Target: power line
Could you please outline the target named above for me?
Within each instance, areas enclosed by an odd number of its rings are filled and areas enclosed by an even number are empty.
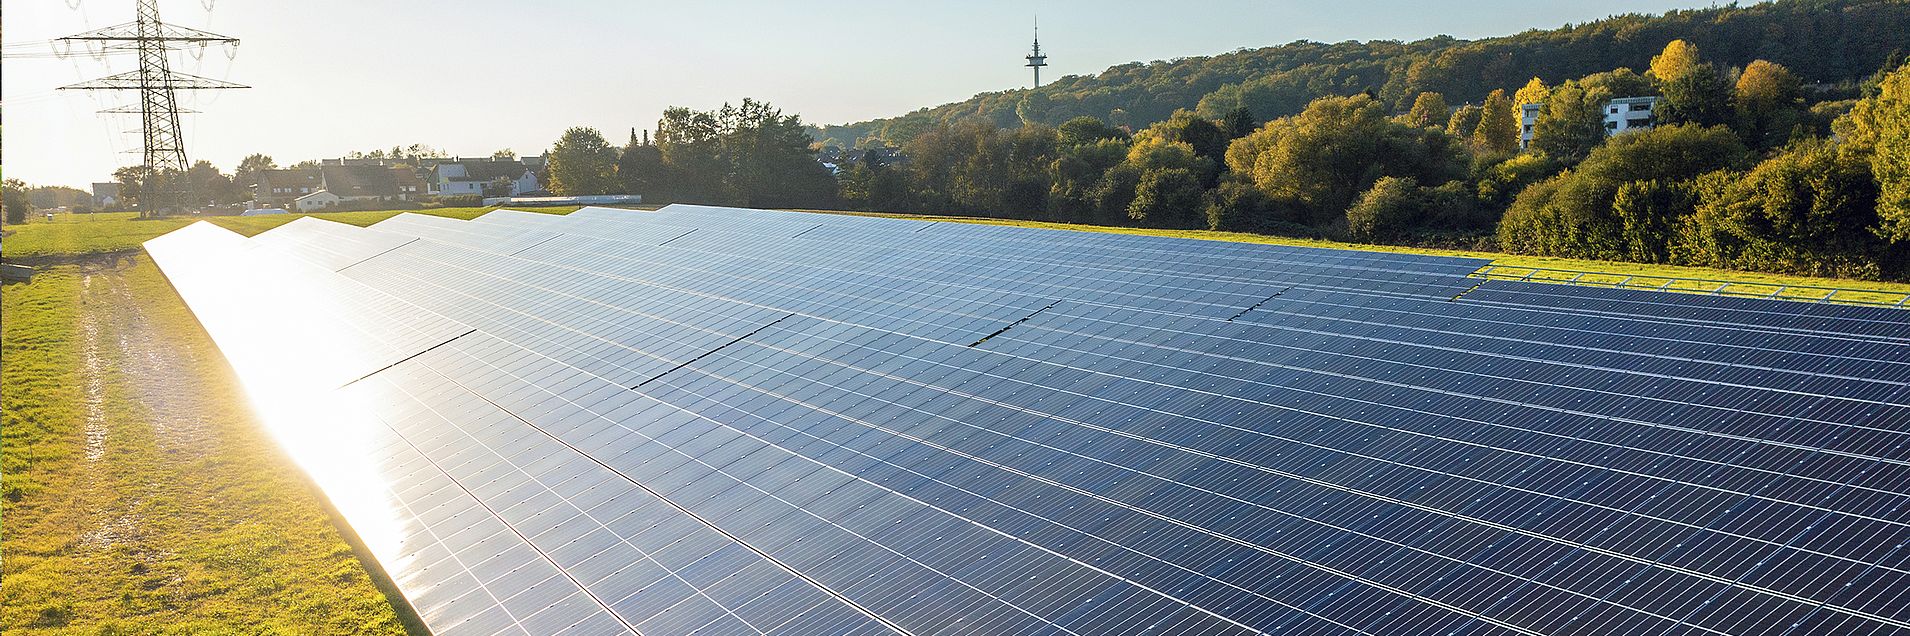
[[[170,70],[170,50],[213,45],[237,46],[239,39],[160,21],[157,0],[138,0],[135,21],[97,29],[55,40],[69,48],[76,42],[96,51],[134,53],[139,57],[138,69],[65,86],[60,90],[120,90],[139,91],[138,106],[102,112],[136,112],[142,116],[142,151],[145,180],[140,193],[141,216],[152,216],[183,204],[184,175],[189,166],[182,137],[177,92],[183,90],[235,89],[247,86]]]

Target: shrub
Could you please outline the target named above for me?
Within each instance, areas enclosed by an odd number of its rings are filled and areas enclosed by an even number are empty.
[[[1626,236],[1627,223],[1641,232],[1673,226],[1675,218],[1691,212],[1687,203],[1681,206],[1660,186],[1635,186],[1627,201],[1631,213],[1663,216],[1658,219],[1621,219],[1615,210],[1620,188],[1631,182],[1655,180],[1671,183],[1690,180],[1708,171],[1737,166],[1749,155],[1738,137],[1726,128],[1677,125],[1618,136],[1596,149],[1577,168],[1527,188],[1514,201],[1499,224],[1500,247],[1514,252],[1596,259],[1626,259],[1637,248],[1654,252],[1657,241]]]
[[[1364,240],[1383,240],[1401,235],[1416,220],[1422,215],[1424,203],[1416,180],[1410,177],[1383,177],[1375,182],[1346,213],[1348,233],[1353,237]]]
[[[1681,221],[1671,253],[1675,262],[1810,275],[1874,279],[1900,273],[1907,248],[1889,244],[1873,231],[1879,221],[1877,209],[1878,188],[1863,158],[1842,152],[1830,142],[1814,141],[1793,146],[1743,174],[1717,178],[1699,190],[1705,193],[1696,213]]]

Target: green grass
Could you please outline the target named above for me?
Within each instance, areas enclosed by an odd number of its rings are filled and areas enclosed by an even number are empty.
[[[1694,267],[1521,255],[1496,252],[1355,243],[1230,232],[1119,227],[973,217],[851,212],[812,210],[820,212],[1036,228],[1130,234],[1251,243],[1463,257],[1487,259],[1507,272],[1522,275],[1528,272],[1510,268],[1532,268],[1595,272],[1600,275],[1583,277],[1579,283],[1609,285],[1629,278],[1631,284],[1652,287],[1668,282],[1667,291],[1707,291],[1718,286],[1705,280],[1732,283],[1726,290],[1735,295],[1769,295],[1786,286],[1805,286],[1851,290],[1837,293],[1835,300],[1894,303],[1910,292],[1910,283],[1886,282],[1790,275]],[[1815,299],[1824,295],[1826,291],[1786,289],[1782,297]],[[1541,273],[1532,278],[1562,282],[1571,276]]]
[[[0,517],[0,634],[402,634],[415,620],[395,609],[334,523],[317,492],[258,424],[232,373],[190,313],[150,261],[134,256],[118,268],[89,264],[46,267],[29,283],[0,286],[0,438]]]
[[[157,219],[140,219],[132,213],[60,214],[48,221],[42,216],[23,224],[8,226],[11,233],[4,238],[4,255],[10,259],[32,259],[53,256],[76,256],[137,250],[144,241],[200,220],[204,220],[248,236],[274,228],[304,216],[311,216],[355,225],[366,226],[407,211],[416,213],[463,219],[473,218],[495,209],[491,207],[421,209],[322,213],[310,215],[289,214],[252,216],[173,217]],[[575,211],[576,207],[529,208],[533,211],[561,214]]]

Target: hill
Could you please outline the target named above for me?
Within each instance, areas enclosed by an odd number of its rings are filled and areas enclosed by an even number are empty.
[[[1742,7],[1731,6],[1648,15],[1629,14],[1561,28],[1472,41],[1443,36],[1407,43],[1384,41],[1325,43],[1306,41],[1218,55],[1114,66],[1095,76],[1066,76],[1040,88],[983,93],[964,101],[923,109],[902,116],[813,129],[812,134],[826,144],[849,146],[871,135],[897,145],[938,123],[980,118],[1005,127],[1027,122],[1055,125],[1082,114],[1137,129],[1168,118],[1176,109],[1195,109],[1210,119],[1243,105],[1261,122],[1300,112],[1312,99],[1371,91],[1397,112],[1404,112],[1421,91],[1439,92],[1456,102],[1480,102],[1492,89],[1515,89],[1535,76],[1551,83],[1624,66],[1639,70],[1672,39],[1683,39],[1703,49],[1710,60],[1729,68],[1762,59],[1784,65],[1830,98],[1855,97],[1855,84],[1910,49],[1910,4],[1899,0],[1785,0]]]

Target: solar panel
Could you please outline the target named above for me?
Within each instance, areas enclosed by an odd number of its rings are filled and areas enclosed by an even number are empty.
[[[402,215],[364,229],[292,223],[248,240],[191,225],[149,247],[244,378],[271,373],[273,352],[377,350],[287,398],[375,420],[356,446],[289,448],[306,469],[373,459],[363,483],[320,479],[331,500],[357,495],[396,505],[342,510],[388,572],[436,633],[1510,633],[1874,634],[1909,632],[1910,368],[1901,313],[1804,310],[1801,303],[1545,289],[1466,278],[1480,261],[859,217],[670,205],[657,213],[585,209],[567,217],[498,211],[468,222]],[[235,323],[276,321],[292,307],[241,301],[261,260],[297,264],[285,284],[352,329],[317,330],[311,338],[221,337]],[[395,338],[363,327],[400,319],[423,335]]]

